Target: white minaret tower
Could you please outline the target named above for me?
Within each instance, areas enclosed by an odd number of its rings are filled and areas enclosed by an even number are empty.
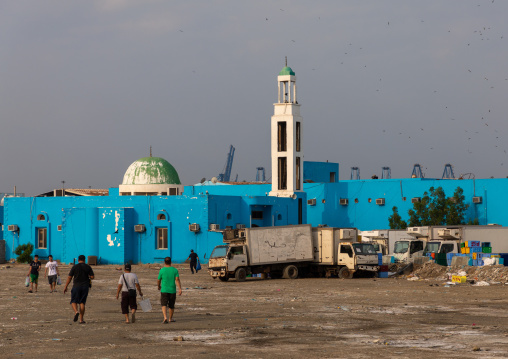
[[[303,191],[302,178],[303,170],[302,133],[302,123],[303,119],[300,115],[300,106],[297,101],[296,78],[294,71],[287,64],[287,57],[286,59],[286,65],[280,72],[278,78],[278,102],[274,104],[274,114],[271,119],[271,149],[272,171],[272,188],[269,196],[289,197],[293,197],[295,193]]]

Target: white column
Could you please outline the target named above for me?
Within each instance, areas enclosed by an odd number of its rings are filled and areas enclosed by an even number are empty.
[[[280,82],[278,82],[278,103],[281,103],[281,93]]]
[[[294,101],[296,104],[297,100],[297,95],[296,86],[296,82],[293,82],[294,90]]]

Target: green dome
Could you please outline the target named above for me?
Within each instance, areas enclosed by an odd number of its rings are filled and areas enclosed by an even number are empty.
[[[177,172],[173,166],[169,162],[162,158],[156,157],[146,157],[138,160],[131,164],[124,175],[123,181],[122,185],[136,185],[159,184],[171,184],[180,185],[181,183]]]
[[[289,75],[293,75],[294,77],[295,73],[290,67],[287,66],[285,67],[279,72],[279,76]]]

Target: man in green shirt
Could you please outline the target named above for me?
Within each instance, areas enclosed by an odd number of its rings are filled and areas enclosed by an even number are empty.
[[[180,282],[178,270],[171,266],[171,257],[166,257],[164,261],[165,265],[160,271],[158,277],[158,288],[161,292],[161,300],[162,312],[164,317],[163,324],[176,321],[173,319],[175,300],[176,302],[176,286],[178,286],[178,295],[182,294],[181,282]],[[167,315],[167,308],[169,308],[169,321]]]

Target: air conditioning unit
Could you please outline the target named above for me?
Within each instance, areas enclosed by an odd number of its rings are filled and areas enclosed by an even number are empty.
[[[344,206],[348,205],[349,202],[347,198],[341,198],[339,201],[340,205],[344,205]]]
[[[246,232],[245,230],[242,230],[238,231],[238,238],[246,238]]]
[[[226,226],[225,229],[227,230],[231,230],[234,228],[231,226]]]
[[[356,239],[356,230],[354,229],[340,229],[340,239]]]
[[[312,206],[316,205],[316,199],[314,198],[315,199],[311,199],[307,200],[307,204]]]
[[[413,204],[416,203],[421,202],[421,198],[419,197],[415,197],[411,199],[411,203]]]
[[[58,231],[62,231],[62,225],[58,225],[57,228]]]
[[[189,225],[189,230],[193,232],[199,232],[200,230],[200,225],[196,223],[194,223]]]
[[[213,231],[217,231],[220,230],[220,225],[218,224],[210,224],[209,229]]]
[[[472,202],[476,204],[478,204],[482,203],[482,197],[476,196],[477,197],[473,197]]]
[[[419,237],[428,237],[429,228],[427,227],[408,227],[407,230],[407,234],[418,238]]]
[[[246,228],[245,224],[241,224],[239,223],[237,224],[236,225],[236,229],[242,229]]]
[[[19,227],[16,225],[8,225],[8,231],[15,232],[19,230]]]
[[[134,226],[134,231],[138,233],[142,233],[146,231],[145,225],[143,224],[139,224]]]
[[[376,205],[384,205],[385,203],[385,199],[383,198],[379,198],[377,199],[376,200]]]
[[[459,239],[460,237],[460,230],[458,229],[438,229],[438,236],[442,238],[449,239]]]

